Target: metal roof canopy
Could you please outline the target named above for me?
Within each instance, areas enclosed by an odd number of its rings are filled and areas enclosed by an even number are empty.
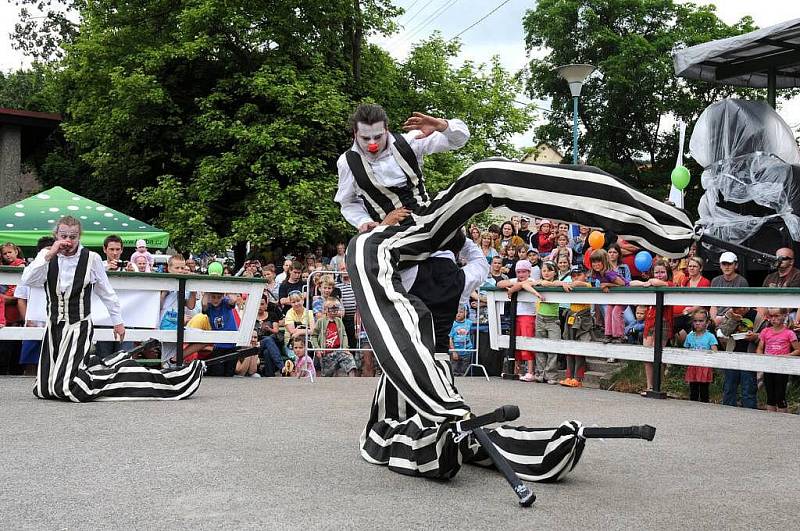
[[[775,109],[776,89],[800,87],[800,19],[795,19],[741,35],[705,43],[687,48],[672,55],[676,75],[687,78],[738,86],[768,89],[768,102]]]

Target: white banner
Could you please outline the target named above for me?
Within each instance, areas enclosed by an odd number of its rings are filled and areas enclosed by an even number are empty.
[[[160,291],[142,291],[118,290],[117,294],[120,301],[123,320],[126,327],[145,328],[157,328],[160,310]],[[46,298],[43,287],[31,287],[28,301],[27,320],[46,322]],[[92,307],[91,317],[94,325],[112,325],[107,309],[99,297],[93,294],[91,303]]]

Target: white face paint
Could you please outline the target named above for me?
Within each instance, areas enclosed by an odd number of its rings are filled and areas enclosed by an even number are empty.
[[[55,239],[58,241],[66,241],[69,245],[61,249],[61,254],[68,256],[72,255],[77,251],[80,240],[80,230],[76,227],[73,226],[59,225],[55,234]]]
[[[388,131],[384,122],[379,122],[369,125],[362,122],[358,122],[356,130],[356,141],[358,146],[364,153],[369,154],[376,155],[384,150],[387,145],[388,135]]]

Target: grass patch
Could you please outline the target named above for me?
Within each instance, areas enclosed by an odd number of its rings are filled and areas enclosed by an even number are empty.
[[[643,362],[629,361],[612,376],[609,388],[618,392],[637,393],[646,390],[646,381]],[[662,384],[662,388],[671,398],[688,399],[689,391],[688,385],[684,380],[686,366],[672,365],[667,368]],[[790,413],[798,413],[800,409],[800,379],[792,376],[787,392],[787,401]],[[710,385],[709,394],[711,403],[721,404],[723,393],[723,371],[715,369],[713,381]],[[757,395],[759,408],[764,409],[766,405],[766,392],[760,388]]]

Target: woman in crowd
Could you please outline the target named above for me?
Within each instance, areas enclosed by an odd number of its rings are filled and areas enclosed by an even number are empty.
[[[711,283],[709,279],[703,275],[704,260],[698,256],[692,255],[687,261],[687,275],[680,284],[681,287],[704,288],[710,287]],[[680,306],[676,306],[674,311],[677,316],[675,324],[675,330],[678,335],[679,345],[685,342],[688,333],[692,331],[692,315],[696,310],[704,308],[701,306],[692,306],[686,307]]]
[[[469,229],[469,234],[471,239],[476,245],[480,246],[481,232],[477,225],[472,224]]]
[[[499,244],[501,249],[504,249],[509,246],[515,248],[525,243],[520,237],[516,235],[516,229],[511,221],[504,221],[500,228],[501,234]]]
[[[653,261],[649,281],[641,281],[635,280],[631,282],[630,286],[662,287],[674,285],[671,278],[671,270],[665,260],[659,258]],[[655,306],[649,306],[646,310],[643,335],[643,346],[651,348],[655,345],[655,316],[656,310]],[[664,306],[661,325],[662,329],[662,346],[665,346],[673,334],[673,306]],[[644,362],[647,389],[641,393],[644,397],[653,387],[654,376],[652,362]]]
[[[582,264],[582,262],[586,248],[588,236],[590,232],[590,227],[583,225],[579,225],[579,234],[574,239],[571,246],[573,252],[572,254],[573,264],[578,265]]]
[[[498,255],[498,251],[494,248],[493,237],[491,233],[487,231],[481,235],[480,248],[487,260],[487,262],[491,263],[492,258]]]
[[[606,342],[620,343],[624,342],[624,320],[623,316],[625,307],[624,305],[607,305],[604,317],[604,325]],[[615,242],[609,246],[607,251],[609,262],[610,270],[616,272],[618,276],[622,277],[627,285],[631,280],[631,272],[628,266],[621,262],[622,251],[619,244]]]
[[[265,289],[265,294],[271,302],[278,302],[278,285],[276,282],[276,278],[275,274],[274,269],[264,269]]]

